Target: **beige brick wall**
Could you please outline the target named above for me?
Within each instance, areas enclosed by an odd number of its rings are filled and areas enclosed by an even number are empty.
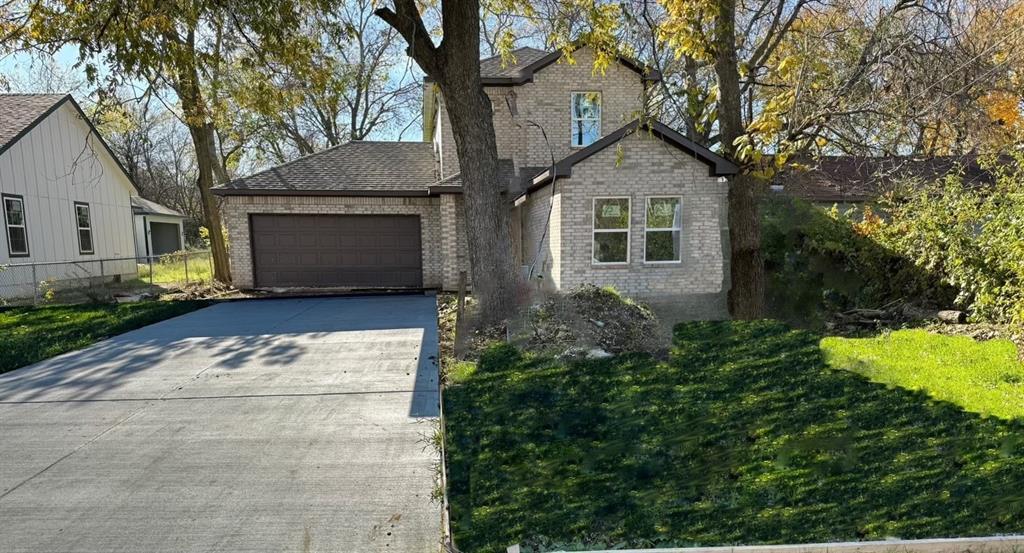
[[[576,150],[570,146],[571,130],[571,92],[602,92],[601,135],[607,134],[638,117],[642,104],[644,88],[641,75],[617,62],[608,67],[605,74],[593,73],[594,54],[588,47],[574,52],[574,65],[561,60],[537,72],[533,82],[515,88],[520,121],[531,120],[543,126],[557,161]],[[532,126],[526,126],[520,133],[520,143],[512,148],[519,166],[545,166],[550,164],[551,155],[540,130]],[[510,117],[506,103],[503,97],[494,100],[496,120]],[[506,91],[488,89],[490,93]]]
[[[627,136],[621,143],[621,164],[615,165],[619,154],[616,147],[610,147],[576,165],[571,179],[560,180],[557,185],[560,217],[552,225],[552,238],[560,247],[561,254],[556,265],[559,274],[553,280],[560,289],[568,289],[584,283],[613,287],[632,297],[649,300],[667,300],[690,302],[701,309],[701,317],[722,316],[727,289],[726,268],[728,246],[727,207],[727,183],[709,175],[707,166],[685,153],[645,133]],[[627,197],[631,198],[630,261],[624,266],[596,266],[592,264],[592,211],[594,197]],[[683,199],[682,263],[652,265],[644,262],[645,203],[647,196],[677,195]],[[531,195],[524,228],[524,235],[536,236],[542,223],[541,208],[551,191],[546,188]]]
[[[395,214],[420,215],[423,255],[423,281],[425,287],[454,289],[458,280],[451,280],[451,274],[457,276],[460,266],[467,266],[465,233],[457,225],[461,225],[461,198],[446,195],[441,197],[371,197],[303,196],[227,196],[222,205],[222,212],[228,232],[230,261],[234,284],[241,288],[252,288],[253,280],[249,220],[249,214]],[[454,211],[456,216],[445,221],[442,211],[450,214]]]
[[[458,290],[459,272],[467,271],[467,286],[470,267],[468,255],[468,248],[462,195],[453,194],[441,194],[440,199],[440,212],[442,263],[442,287],[446,290]]]
[[[558,246],[562,240],[561,206],[563,201],[560,194],[552,195],[552,190],[550,185],[529,195],[519,208],[521,212],[521,257],[525,275],[531,278],[531,286],[549,290],[559,289],[561,281],[561,252]],[[565,181],[559,181],[556,187],[557,193]],[[533,265],[533,273],[531,277],[528,270]]]
[[[571,123],[570,105],[572,92],[599,91],[602,95],[602,136],[637,118],[642,105],[644,85],[639,74],[621,64],[613,63],[603,75],[593,71],[594,56],[590,48],[583,48],[574,53],[574,64],[559,61],[537,72],[533,82],[513,87],[488,87],[484,90],[492,99],[496,140],[499,157],[513,159],[517,169],[522,166],[546,166],[550,164],[552,150],[557,161],[575,151],[570,145]],[[441,115],[441,143],[443,172],[445,176],[458,172],[458,159],[444,101],[438,103]],[[519,115],[514,121],[508,106],[507,96],[514,93]],[[539,129],[526,123],[527,119],[544,127],[551,146],[549,150]]]

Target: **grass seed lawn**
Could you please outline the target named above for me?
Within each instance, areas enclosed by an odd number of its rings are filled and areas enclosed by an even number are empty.
[[[147,283],[151,281],[156,284],[195,282],[201,281],[209,283],[212,279],[212,271],[211,260],[209,252],[192,252],[184,254],[169,254],[151,263],[142,263],[138,265],[138,279]],[[152,278],[149,272],[152,265]],[[186,269],[186,257],[187,259],[187,272]]]
[[[122,333],[166,319],[193,311],[210,304],[203,301],[178,301],[172,302],[153,301],[127,304],[91,304],[8,308],[0,310],[0,374],[63,353],[85,347],[103,338]]]
[[[953,402],[969,411],[1006,418],[1024,417],[1024,365],[1018,361],[1016,348],[1012,342],[1002,339],[979,342],[964,336],[944,336],[921,330],[900,330],[875,337],[854,339],[830,337],[823,339],[821,345],[831,366],[856,372],[876,382],[922,391],[937,399]]]
[[[896,537],[913,538],[1019,533],[1024,531],[1024,428],[1021,421],[984,417],[920,392],[878,384],[851,372],[828,368],[817,335],[763,322],[687,323],[676,327],[674,352],[667,363],[639,355],[571,363],[525,356],[510,346],[497,346],[486,353],[474,372],[464,371],[445,393],[450,496],[456,544],[464,551],[497,552],[516,542],[532,546],[664,546],[818,542]]]

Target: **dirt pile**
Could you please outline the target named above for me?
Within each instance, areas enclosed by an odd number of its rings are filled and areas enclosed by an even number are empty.
[[[527,349],[571,357],[604,357],[608,355],[630,352],[646,352],[653,353],[663,350],[667,342],[656,316],[649,307],[622,296],[614,290],[590,285],[583,285],[564,294],[555,294],[529,307],[522,321],[518,324],[512,341],[522,343]]]

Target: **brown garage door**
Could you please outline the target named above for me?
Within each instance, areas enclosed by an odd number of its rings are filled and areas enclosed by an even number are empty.
[[[392,215],[251,215],[251,226],[255,284],[259,287],[289,286],[304,287],[392,288],[422,286],[422,265],[420,220],[418,216]]]

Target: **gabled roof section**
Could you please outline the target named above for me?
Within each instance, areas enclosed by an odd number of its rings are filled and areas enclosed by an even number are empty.
[[[544,186],[554,178],[571,178],[573,167],[582,161],[615,144],[627,136],[637,132],[646,130],[656,137],[691,155],[708,166],[710,176],[728,176],[735,175],[739,169],[733,162],[684,136],[666,125],[657,121],[642,121],[638,119],[627,124],[584,148],[579,150],[557,162],[554,167],[554,175],[550,167],[532,178],[532,184],[523,194],[530,193]]]
[[[66,103],[70,103],[95,137],[124,175],[135,192],[138,193],[138,187],[122,164],[120,160],[95,127],[93,123],[70,94],[0,94],[0,155],[20,140],[44,120]]]
[[[217,195],[290,195],[389,196],[429,196],[429,188],[436,180],[433,144],[425,142],[391,142],[351,141],[221,185],[212,189]]]
[[[175,210],[153,201],[145,199],[140,196],[131,196],[132,213],[138,215],[156,215],[181,218],[186,218],[183,214]]]
[[[481,60],[481,78],[483,86],[514,86],[532,82],[535,73],[558,61],[564,53],[560,50],[552,51],[545,51],[529,47],[517,48],[511,52],[514,63],[503,65],[503,61],[500,55],[490,57]],[[659,72],[627,56],[618,56],[618,62],[638,73],[645,81],[656,82],[660,80],[661,76]],[[432,82],[430,78],[426,77],[425,82]],[[579,45],[574,51],[584,47]]]

